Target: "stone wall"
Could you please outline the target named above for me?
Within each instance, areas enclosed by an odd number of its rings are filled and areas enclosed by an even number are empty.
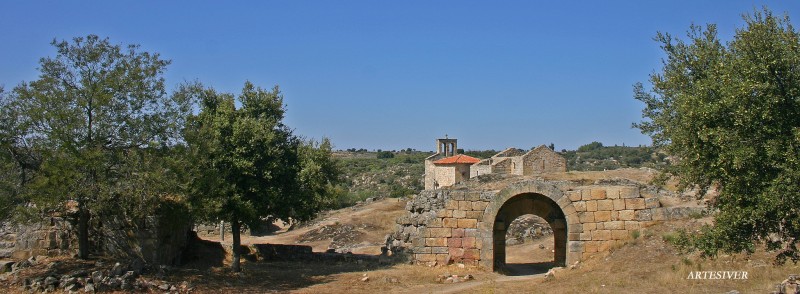
[[[542,145],[522,156],[521,160],[522,166],[521,165],[522,171],[517,171],[516,174],[523,175],[533,175],[542,173],[559,172],[566,172],[566,159],[562,156],[554,151],[543,145]]]
[[[90,231],[90,239],[94,250],[115,256],[131,259],[141,259],[148,263],[155,264],[173,265],[180,262],[180,257],[187,241],[187,232],[191,230],[191,223],[186,220],[160,220],[155,217],[150,217],[141,224],[137,225],[117,219],[103,219],[99,230]],[[0,227],[0,258],[10,258],[19,260],[26,259],[32,256],[57,256],[66,255],[71,256],[77,253],[78,246],[77,233],[70,222],[60,217],[48,217],[45,221],[37,223],[21,224],[3,223]]]
[[[11,258],[20,260],[35,256],[48,256],[71,255],[76,253],[77,243],[77,239],[72,230],[72,225],[61,217],[51,217],[41,222],[30,224],[15,224],[8,222],[0,224],[0,258]]]
[[[505,226],[501,222],[511,223],[507,216],[515,217],[522,214],[534,214],[547,220],[554,231],[556,242],[556,259],[571,263],[583,259],[629,240],[633,233],[657,221],[685,218],[700,212],[703,208],[678,207],[674,208],[662,207],[654,190],[634,185],[597,185],[581,186],[568,182],[554,182],[539,180],[525,180],[507,185],[504,189],[487,191],[462,188],[456,189],[425,190],[407,203],[408,214],[398,219],[395,232],[387,237],[387,247],[394,253],[402,252],[418,263],[429,263],[444,264],[455,262],[495,267],[495,257],[504,259],[505,239]],[[521,195],[532,195],[539,198],[519,202]],[[514,207],[503,206],[508,202]]]
[[[103,236],[102,244],[104,252],[115,256],[133,259],[141,259],[150,264],[165,265],[176,265],[181,263],[181,255],[187,244],[188,233],[192,230],[192,224],[188,219],[158,217],[152,216],[137,224],[128,220],[114,219],[108,219],[104,221],[101,231]]]

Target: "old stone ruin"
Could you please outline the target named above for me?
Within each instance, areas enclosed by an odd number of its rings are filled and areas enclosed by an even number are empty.
[[[566,172],[566,159],[558,153],[543,145],[526,152],[526,151],[514,148],[509,148],[487,159],[482,160],[462,154],[457,154],[457,139],[452,138],[436,139],[437,152],[425,159],[425,189],[428,190],[446,187],[483,175],[509,175],[530,176],[554,172]]]
[[[665,198],[678,197],[674,193],[641,183],[623,179],[598,181],[588,185],[580,181],[566,181],[546,180],[538,176],[547,173],[566,172],[564,158],[543,145],[527,153],[510,148],[486,160],[464,160],[464,155],[455,155],[456,139],[439,139],[440,151],[426,160],[426,187],[436,187],[419,192],[406,206],[407,214],[398,219],[395,231],[386,237],[386,247],[394,254],[404,254],[414,262],[431,265],[443,265],[455,263],[477,265],[497,271],[506,264],[507,231],[514,220],[521,216],[532,214],[545,220],[554,237],[553,252],[554,263],[562,266],[575,263],[632,239],[640,230],[657,222],[684,218],[705,213],[703,206],[664,206]]]

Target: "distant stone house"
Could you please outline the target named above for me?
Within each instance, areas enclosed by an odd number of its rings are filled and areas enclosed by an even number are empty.
[[[437,139],[437,153],[425,159],[425,189],[429,190],[441,187],[451,186],[457,183],[470,178],[470,166],[480,161],[479,159],[469,156],[461,154],[456,154],[457,150],[457,139]]]
[[[425,159],[425,189],[429,190],[453,185],[459,182],[482,175],[491,174],[503,174],[527,176],[553,172],[566,172],[566,159],[558,153],[543,145],[528,151],[515,148],[509,148],[498,153],[490,158],[482,160],[462,154],[456,154],[457,146],[457,139],[444,138],[446,139],[437,139],[437,153]]]

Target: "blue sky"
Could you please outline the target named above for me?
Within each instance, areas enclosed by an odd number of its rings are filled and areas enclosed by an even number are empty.
[[[716,23],[723,39],[729,39],[735,29],[743,26],[741,15],[766,5],[777,14],[788,13],[797,26],[798,1],[260,1],[232,3],[221,1],[1,1],[0,6],[0,83],[8,90],[20,82],[37,78],[38,59],[55,53],[49,41],[93,34],[111,38],[112,43],[135,43],[172,61],[165,76],[171,88],[184,81],[198,80],[221,91],[238,93],[246,79],[266,89],[278,84],[284,93],[287,110],[286,123],[300,135],[312,138],[330,137],[338,149],[357,148],[434,150],[434,139],[446,135],[459,139],[459,148],[471,149],[527,148],[553,142],[557,149],[573,149],[591,141],[630,145],[649,144],[651,140],[630,126],[640,119],[641,104],[632,98],[632,86],[636,81],[646,82],[649,74],[659,69],[663,55],[653,37],[659,31],[683,36],[690,24]]]

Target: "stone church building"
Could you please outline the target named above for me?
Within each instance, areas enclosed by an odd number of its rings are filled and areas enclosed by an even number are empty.
[[[502,174],[527,176],[553,172],[566,172],[566,159],[562,156],[544,145],[535,148],[529,151],[513,148],[509,148],[487,159],[483,160],[462,154],[457,154],[457,139],[445,138],[436,140],[437,146],[437,152],[425,159],[425,189],[430,190],[450,186],[468,179],[487,174]]]

